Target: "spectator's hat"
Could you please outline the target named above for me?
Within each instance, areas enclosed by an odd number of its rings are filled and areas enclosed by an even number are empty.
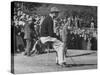
[[[60,12],[58,8],[56,7],[52,7],[50,11],[51,13],[55,13],[55,12],[59,13]]]

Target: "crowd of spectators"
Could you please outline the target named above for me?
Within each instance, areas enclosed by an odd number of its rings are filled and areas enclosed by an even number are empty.
[[[83,26],[82,27],[82,23],[83,19],[78,17],[79,16],[74,16],[70,15],[72,16],[68,16],[61,18],[59,18],[54,21],[55,25],[54,23],[55,27],[54,25],[54,31],[59,38],[62,39],[61,36],[62,36],[61,32],[62,34],[62,29],[65,24],[68,24],[68,48],[71,49],[92,50],[97,50],[97,30],[98,29],[94,28],[94,25],[93,18],[91,18],[90,25],[91,26],[87,28]],[[43,16],[39,14],[38,15],[36,14],[31,15],[27,14],[22,11],[18,11],[17,14],[16,13],[13,17],[13,20],[11,22],[12,33],[14,38],[15,52],[19,52],[24,51],[26,44],[26,42],[24,38],[24,28],[25,24],[31,22],[29,21],[33,21],[34,23],[33,27],[34,25],[34,27],[36,38],[33,39],[37,40],[39,38],[40,34],[40,32],[41,24],[43,20],[46,16]]]

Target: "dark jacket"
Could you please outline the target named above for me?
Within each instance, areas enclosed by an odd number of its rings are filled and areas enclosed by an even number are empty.
[[[49,16],[47,16],[43,21],[41,25],[41,30],[40,31],[41,37],[52,36],[50,37],[55,37],[55,35],[53,29],[53,21],[51,17]]]
[[[27,24],[29,23],[25,24],[24,30],[25,36],[24,34],[24,39],[28,39],[32,40],[34,35],[35,35],[34,32],[34,23],[32,22],[31,24]]]

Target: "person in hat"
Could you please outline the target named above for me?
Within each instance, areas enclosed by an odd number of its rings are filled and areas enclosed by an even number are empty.
[[[53,43],[53,47],[56,52],[56,64],[62,66],[66,66],[65,57],[63,47],[63,43],[59,40],[54,32],[54,19],[55,19],[59,16],[59,12],[61,12],[57,9],[59,8],[53,7],[52,7],[49,14],[43,21],[41,25],[40,34],[40,39],[43,44],[45,44],[47,42],[52,42]],[[35,51],[35,47],[33,47],[33,51]],[[35,44],[34,46],[36,46]]]
[[[35,37],[35,33],[34,24],[35,20],[34,19],[31,19],[27,20],[24,26],[24,35],[25,33],[24,38],[26,41],[26,46],[25,50],[24,55],[30,56],[30,51],[32,50],[33,44],[33,40]]]

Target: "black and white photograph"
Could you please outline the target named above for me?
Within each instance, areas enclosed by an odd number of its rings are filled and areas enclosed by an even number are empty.
[[[97,15],[98,7],[96,6],[84,5],[64,4],[49,3],[37,2],[32,2],[16,1],[12,1],[11,4],[11,73],[16,74],[38,73],[50,72],[67,71],[86,70],[93,69],[97,69],[98,65],[97,61],[98,47],[98,26],[97,19],[98,19]]]

